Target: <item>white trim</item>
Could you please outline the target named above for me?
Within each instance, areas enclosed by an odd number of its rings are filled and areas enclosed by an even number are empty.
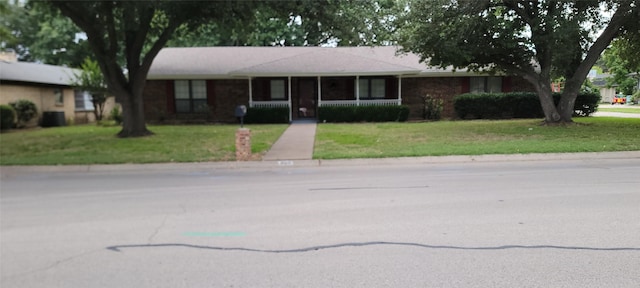
[[[321,106],[327,107],[332,106],[396,106],[399,100],[395,99],[381,99],[365,100],[363,99],[358,102],[354,100],[327,100],[323,101]]]
[[[321,76],[317,76],[317,83],[318,101],[316,107],[320,107],[320,106],[322,102],[322,97],[321,80]]]
[[[253,107],[252,90],[252,78],[250,77],[248,78],[249,86],[249,107]]]
[[[292,93],[291,80],[291,76],[288,76],[288,96],[289,114],[289,122],[293,121],[292,120],[292,98],[291,91]]]
[[[401,86],[402,80],[401,82],[402,78],[402,75],[398,75],[398,105],[401,105],[402,103]]]
[[[253,101],[253,106],[250,107],[262,108],[266,108],[285,107],[289,107],[289,101],[285,101]]]
[[[358,75],[356,75],[356,79],[355,83],[356,89],[356,106],[359,106],[360,100],[360,84],[359,80],[360,76]]]

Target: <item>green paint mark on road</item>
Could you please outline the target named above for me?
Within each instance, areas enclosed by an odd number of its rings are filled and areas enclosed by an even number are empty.
[[[183,236],[204,237],[239,237],[246,236],[246,233],[242,232],[187,232],[183,233]]]

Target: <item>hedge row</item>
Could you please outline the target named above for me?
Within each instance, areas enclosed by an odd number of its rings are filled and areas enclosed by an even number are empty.
[[[463,94],[459,95],[454,98],[454,108],[458,117],[462,119],[501,119],[524,118],[542,118],[544,115],[537,94],[532,92],[514,92],[512,93],[492,93],[470,94]],[[601,98],[598,93],[580,93],[577,98],[574,106],[575,116],[588,116],[596,111]],[[558,104],[561,96],[561,93],[553,93],[553,97],[556,105]]]
[[[289,108],[285,107],[271,108],[249,108],[248,106],[246,115],[244,119],[244,123],[255,124],[278,123],[289,123]]]
[[[11,106],[7,105],[0,105],[0,130],[8,130],[12,128],[13,128],[15,120],[15,112],[13,108]]]
[[[409,106],[352,106],[318,107],[318,120],[321,122],[383,122],[398,121],[402,122],[407,120],[409,113]]]

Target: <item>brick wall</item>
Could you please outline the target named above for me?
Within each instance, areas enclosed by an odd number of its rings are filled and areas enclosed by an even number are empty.
[[[162,122],[166,120],[172,119],[172,113],[168,109],[167,103],[168,97],[167,84],[165,80],[149,80],[146,84],[143,96],[145,115],[145,119],[149,122]]]
[[[429,78],[421,77],[419,78],[403,78],[401,90],[402,92],[402,101],[404,105],[408,105],[410,109],[409,119],[422,119],[423,101],[422,96],[429,95],[434,98],[443,99],[443,107],[442,118],[451,118],[455,117],[455,113],[453,109],[453,98],[457,95],[462,94],[462,82],[466,77],[447,77]]]
[[[172,80],[148,80],[144,93],[145,109],[145,115],[148,122],[213,122],[232,123],[237,121],[234,115],[235,107],[239,105],[248,105],[249,89],[248,79],[219,79],[217,80],[207,80],[208,102],[211,110],[209,114],[176,114],[173,110],[173,98],[171,86]],[[417,77],[413,78],[402,78],[402,103],[410,107],[409,119],[422,119],[423,100],[421,97],[427,95],[443,100],[442,118],[455,118],[455,112],[453,106],[453,100],[455,96],[467,92],[464,87],[468,87],[468,77]],[[322,79],[322,88],[323,100],[354,100],[356,96],[353,95],[354,77],[329,77]],[[511,76],[507,83],[511,91],[532,91],[531,85],[524,79]],[[297,96],[298,83],[296,78],[292,78],[292,94],[294,94],[292,101],[294,111],[293,116],[297,118]]]
[[[528,81],[523,78],[519,77],[510,77],[511,79],[512,92],[531,92],[535,91],[533,87]]]
[[[215,92],[216,102],[214,114],[214,120],[217,122],[231,123],[237,121],[234,114],[236,106],[241,105],[249,106],[249,85],[248,80],[244,79],[242,80],[215,80]]]
[[[174,107],[170,101],[174,101],[173,98],[170,80],[151,80],[147,82],[143,95],[145,106],[145,116],[148,122],[175,122],[188,123],[211,122],[235,122],[236,119],[234,115],[235,107],[239,105],[248,105],[249,91],[249,85],[247,80],[207,80],[208,98],[210,113],[189,114],[177,113],[171,111]]]

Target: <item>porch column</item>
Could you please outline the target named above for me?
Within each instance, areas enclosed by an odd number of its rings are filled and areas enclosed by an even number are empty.
[[[355,85],[356,89],[356,106],[359,106],[360,102],[359,79],[359,75],[356,76],[356,81]]]
[[[317,82],[318,100],[316,108],[321,106],[322,97],[321,84],[321,76],[318,76],[317,78]]]
[[[401,105],[402,104],[401,87],[401,76],[403,75],[398,75],[398,105]]]
[[[248,80],[249,82],[249,107],[253,107],[252,92],[252,80],[250,76]]]
[[[289,116],[289,120],[291,123],[292,119],[292,97],[291,92],[292,94],[291,80],[291,76],[288,76],[288,96]]]

